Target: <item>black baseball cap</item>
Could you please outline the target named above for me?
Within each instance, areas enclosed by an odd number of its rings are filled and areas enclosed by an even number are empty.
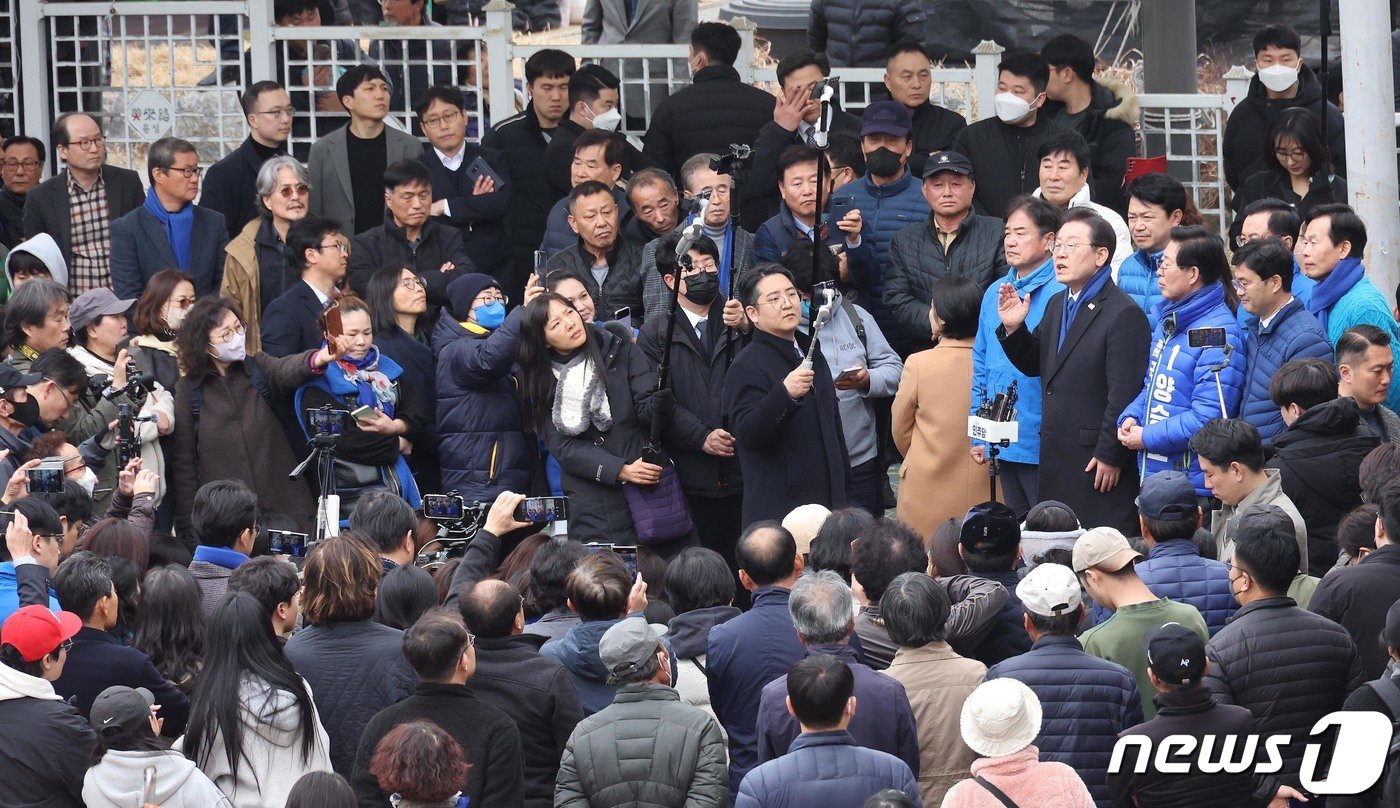
[[[992,500],[975,506],[967,513],[960,531],[960,543],[964,550],[988,556],[1002,555],[1013,551],[1020,543],[1020,527],[1014,511],[1004,504]]]
[[[974,170],[972,164],[968,158],[959,152],[949,150],[934,153],[929,155],[925,162],[921,177],[925,179],[939,172],[949,171],[970,177],[974,176]]]
[[[1159,520],[1178,519],[1196,515],[1199,505],[1195,487],[1187,475],[1179,471],[1170,470],[1155,473],[1149,476],[1143,481],[1136,501],[1140,514],[1146,518]]]
[[[6,363],[0,363],[0,391],[6,392],[36,384],[43,380],[43,375],[36,373],[24,373]]]
[[[1204,672],[1206,664],[1205,643],[1201,636],[1194,631],[1176,622],[1168,622],[1149,632],[1146,638],[1146,650],[1149,667],[1159,680],[1173,684],[1186,684],[1200,679]]]

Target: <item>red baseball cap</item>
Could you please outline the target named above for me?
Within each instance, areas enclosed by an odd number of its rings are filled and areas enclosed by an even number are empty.
[[[0,643],[14,646],[26,662],[35,662],[54,652],[62,642],[74,636],[82,627],[82,621],[76,614],[65,611],[54,612],[41,605],[30,605],[19,609],[8,617],[0,628]]]

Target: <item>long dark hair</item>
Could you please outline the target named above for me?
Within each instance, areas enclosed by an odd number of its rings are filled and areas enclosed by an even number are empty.
[[[1202,225],[1173,227],[1170,234],[1170,240],[1178,244],[1176,262],[1179,267],[1195,267],[1199,270],[1203,284],[1219,283],[1223,286],[1225,302],[1232,313],[1238,310],[1239,301],[1233,285],[1229,261],[1226,256],[1223,242],[1220,237]]]
[[[175,342],[181,371],[196,385],[214,369],[213,358],[209,353],[210,343],[209,332],[219,326],[227,312],[232,311],[246,327],[246,322],[240,309],[231,299],[224,297],[199,299],[189,310],[176,335]]]
[[[301,753],[303,762],[309,761],[316,739],[314,705],[303,681],[285,655],[262,606],[253,596],[242,592],[229,593],[210,619],[205,661],[193,693],[184,746],[198,766],[206,767],[217,737],[222,739],[230,769],[237,769],[240,757],[246,759],[243,749],[245,728],[241,686],[245,678],[291,694],[296,699],[301,731]],[[255,713],[255,706],[250,704],[246,709]]]
[[[558,293],[550,292],[541,295],[525,307],[519,332],[518,360],[521,376],[521,389],[527,414],[537,433],[543,433],[551,418],[556,382],[552,367],[551,350],[543,333],[548,322],[550,302],[555,302],[573,309],[568,300]],[[578,350],[584,352],[587,360],[593,362],[606,396],[607,380],[602,348],[603,335],[589,323],[583,323],[586,341]]]
[[[186,567],[171,564],[166,566],[152,568],[145,576],[142,601],[141,619],[136,629],[133,646],[147,655],[160,673],[169,681],[188,692],[189,688],[200,668],[204,649],[206,623],[201,605],[201,592],[196,581]]]
[[[1265,140],[1264,166],[1277,183],[1286,188],[1291,184],[1289,172],[1279,161],[1275,152],[1281,140],[1291,140],[1310,160],[1309,177],[1321,174],[1326,177],[1330,172],[1330,158],[1328,148],[1321,135],[1321,125],[1317,115],[1305,107],[1295,107],[1280,112],[1268,127]]]
[[[411,266],[389,265],[373,273],[368,282],[365,291],[365,300],[374,302],[370,304],[371,323],[374,334],[388,335],[397,332],[399,328],[393,303],[393,298],[404,271],[417,274]],[[430,324],[428,315],[426,311],[417,316],[412,337],[416,337],[427,334]]]

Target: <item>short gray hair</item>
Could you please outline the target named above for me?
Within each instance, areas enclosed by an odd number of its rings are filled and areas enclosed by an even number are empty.
[[[854,615],[851,589],[838,574],[830,570],[804,573],[791,589],[789,608],[797,632],[806,645],[828,645],[842,643],[852,631]]]
[[[267,196],[275,192],[277,187],[277,175],[282,168],[290,168],[294,173],[298,183],[309,185],[309,173],[305,165],[290,155],[279,155],[266,160],[260,168],[255,181],[255,203],[260,215],[265,217],[271,214],[262,201],[263,197]]]

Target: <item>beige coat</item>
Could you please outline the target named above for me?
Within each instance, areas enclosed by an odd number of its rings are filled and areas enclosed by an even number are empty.
[[[264,220],[258,217],[246,225],[235,238],[228,242],[225,251],[227,255],[220,293],[234,301],[243,315],[246,326],[246,347],[249,356],[261,351],[260,330],[261,299],[260,294],[260,272],[255,244],[256,235]]]
[[[961,519],[972,506],[987,500],[989,492],[988,471],[971,460],[967,423],[971,402],[972,357],[973,340],[944,339],[934,348],[916,353],[907,360],[893,404],[893,438],[904,459],[900,469],[897,516],[927,538],[941,522],[951,517]]]
[[[985,678],[986,668],[981,662],[959,656],[946,642],[936,641],[920,648],[900,648],[885,673],[904,685],[914,716],[919,739],[920,767],[918,782],[925,806],[936,806],[941,803],[947,790],[960,780],[968,777],[975,755],[962,740],[959,721],[964,701]]]

